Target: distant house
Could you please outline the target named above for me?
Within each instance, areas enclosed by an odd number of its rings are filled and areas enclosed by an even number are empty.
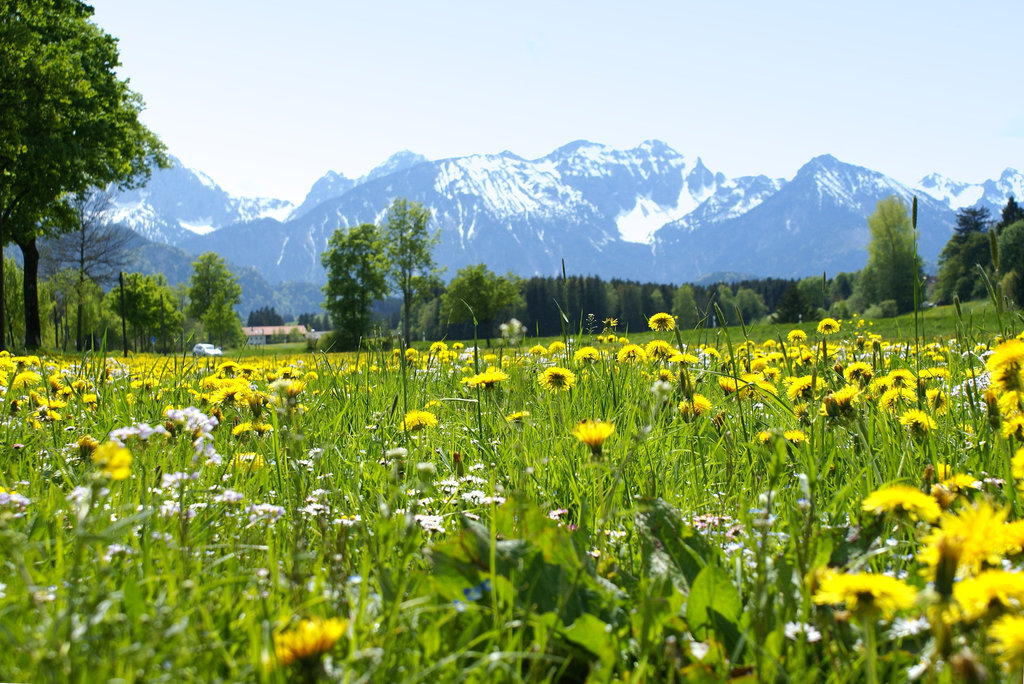
[[[304,325],[282,326],[243,326],[243,331],[247,338],[246,346],[262,346],[270,343],[287,341],[289,335],[293,333],[297,333],[306,339],[311,333]]]

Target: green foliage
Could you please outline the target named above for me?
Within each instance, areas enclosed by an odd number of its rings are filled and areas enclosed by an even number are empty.
[[[124,314],[129,340],[136,351],[150,351],[165,350],[182,327],[184,317],[176,308],[177,302],[173,292],[162,275],[148,275],[137,273],[124,274]],[[105,304],[113,319],[121,314],[121,287],[115,287],[106,294]],[[120,326],[116,325],[106,331],[110,342],[120,341]]]
[[[1004,293],[1012,299],[1018,307],[1024,308],[1024,218],[1003,228],[1000,233],[998,241],[1001,271],[1007,276],[1013,275],[1012,279],[1007,283],[1012,289],[1004,289]]]
[[[360,340],[368,335],[372,318],[371,303],[387,294],[387,264],[384,245],[379,228],[372,224],[363,224],[351,228],[335,230],[328,243],[328,248],[321,256],[321,261],[327,272],[327,284],[323,289],[326,299],[324,305],[330,315],[334,331],[333,342],[337,350],[351,350],[357,348]]]
[[[402,329],[404,344],[408,345],[410,341],[410,327],[411,307],[437,283],[440,272],[433,258],[433,248],[440,240],[440,231],[429,232],[430,211],[420,203],[400,198],[394,200],[388,209],[382,229],[388,266],[387,278],[403,299]]]
[[[480,333],[489,340],[494,322],[500,314],[511,314],[518,307],[523,305],[519,279],[513,274],[502,277],[492,273],[483,263],[462,268],[448,285],[441,299],[440,317],[456,323],[475,320],[480,324]]]
[[[775,314],[774,321],[781,323],[795,323],[816,320],[816,310],[807,300],[803,293],[802,288],[797,285],[793,285],[784,293]]]
[[[40,342],[36,265],[33,259],[36,239],[45,232],[69,230],[72,213],[64,198],[94,186],[103,187],[111,183],[129,184],[145,178],[151,162],[166,163],[161,142],[139,120],[143,102],[116,73],[119,62],[116,40],[91,22],[92,8],[77,0],[10,0],[0,14],[0,157],[0,247],[13,240],[22,248],[25,259],[25,345],[35,348]],[[0,326],[7,318],[0,311]],[[0,329],[0,344],[6,338]]]
[[[868,261],[859,278],[858,291],[866,305],[890,299],[896,301],[899,313],[913,309],[915,282],[922,274],[922,262],[916,255],[916,235],[911,223],[907,206],[899,197],[892,196],[878,202],[876,210],[867,220],[871,238],[868,248]]]
[[[991,278],[994,274],[988,233],[979,231],[961,233],[955,233],[944,247],[939,258],[939,270],[934,299],[940,303],[951,303],[954,296],[964,301],[986,297],[985,276]]]
[[[241,288],[222,257],[213,252],[207,252],[200,255],[194,263],[188,295],[190,301],[187,315],[194,319],[202,320],[210,307],[215,304],[220,307],[227,306],[232,307],[240,301]]]
[[[694,295],[694,289],[692,285],[684,284],[673,292],[671,313],[677,318],[677,325],[681,328],[687,329],[695,327],[699,319],[699,313],[696,307],[696,301]]]

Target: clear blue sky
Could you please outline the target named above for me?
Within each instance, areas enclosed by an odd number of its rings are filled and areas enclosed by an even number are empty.
[[[432,159],[508,150],[532,159],[579,138],[625,149],[653,137],[729,176],[761,173],[788,178],[812,156],[826,152],[912,184],[933,170],[970,183],[997,176],[1006,167],[1024,168],[1024,84],[1021,77],[1024,1],[744,2],[726,0],[635,2],[486,1],[172,0],[94,0],[95,22],[120,40],[122,72],[147,102],[144,120],[186,164],[204,171],[231,193],[301,200],[314,181],[330,169],[358,177],[401,148]]]

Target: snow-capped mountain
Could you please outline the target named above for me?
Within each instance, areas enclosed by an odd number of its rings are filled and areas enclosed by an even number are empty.
[[[998,217],[1001,211],[1005,207],[1008,197],[1012,195],[1017,199],[1024,198],[1024,174],[1012,168],[1006,168],[997,180],[990,179],[980,183],[971,183],[957,182],[935,173],[925,176],[918,184],[917,189],[955,210],[973,206],[983,206],[989,209],[994,217]]]
[[[874,211],[879,200],[894,195],[901,197],[909,207],[914,194],[912,190],[877,172],[844,163],[828,154],[809,160],[789,182],[771,181],[762,177],[750,187],[761,189],[761,194],[738,193],[744,203],[749,195],[761,201],[746,210],[714,213],[701,208],[679,221],[665,226],[657,233],[654,248],[655,265],[653,271],[660,280],[680,271],[697,276],[718,271],[739,271],[763,276],[790,277],[858,270],[866,263],[866,247],[870,239],[866,218]],[[952,232],[954,213],[948,206],[928,197],[919,197],[919,244],[923,259],[934,261]]]
[[[177,158],[171,157],[171,168],[154,170],[150,181],[143,187],[122,192],[116,195],[113,219],[127,225],[140,234],[154,241],[177,245],[192,235],[204,235],[224,226],[266,218],[285,220],[294,208],[293,204],[281,199],[232,197],[204,173],[185,167]]]
[[[365,176],[354,180],[332,171],[316,182],[298,208],[280,201],[232,199],[204,175],[181,167],[155,172],[149,186],[119,197],[121,216],[141,233],[192,252],[217,251],[239,264],[254,267],[270,281],[292,280],[322,283],[325,276],[319,258],[334,230],[364,222],[379,222],[395,197],[421,202],[432,211],[432,228],[441,230],[435,257],[451,277],[462,266],[484,262],[496,273],[557,274],[564,258],[567,271],[604,277],[684,282],[721,270],[787,278],[862,268],[869,239],[866,222],[878,201],[894,193],[909,202],[915,191],[876,171],[846,164],[828,155],[813,158],[790,180],[753,176],[730,178],[709,169],[700,158],[685,157],[660,141],[647,141],[628,151],[577,141],[531,161],[507,151],[431,161],[410,152],[400,152]],[[1001,209],[1008,194],[1024,195],[1022,174],[1008,169],[999,180],[971,186],[930,175],[918,189],[920,248],[924,260],[934,262],[952,231],[955,210],[975,192],[980,201]]]

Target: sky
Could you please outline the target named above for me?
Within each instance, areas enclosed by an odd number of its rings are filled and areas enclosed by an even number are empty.
[[[405,148],[433,159],[510,151],[532,160],[580,138],[624,150],[654,138],[730,177],[757,174],[789,178],[812,157],[825,152],[912,185],[932,171],[969,183],[997,177],[1007,166],[1024,170],[1024,89],[1020,43],[1024,22],[1022,0],[809,2],[717,0],[604,1],[368,0],[93,0],[95,23],[120,40],[121,74],[146,101],[142,119],[185,165],[205,172],[231,194],[300,200],[329,169],[356,178]]]

